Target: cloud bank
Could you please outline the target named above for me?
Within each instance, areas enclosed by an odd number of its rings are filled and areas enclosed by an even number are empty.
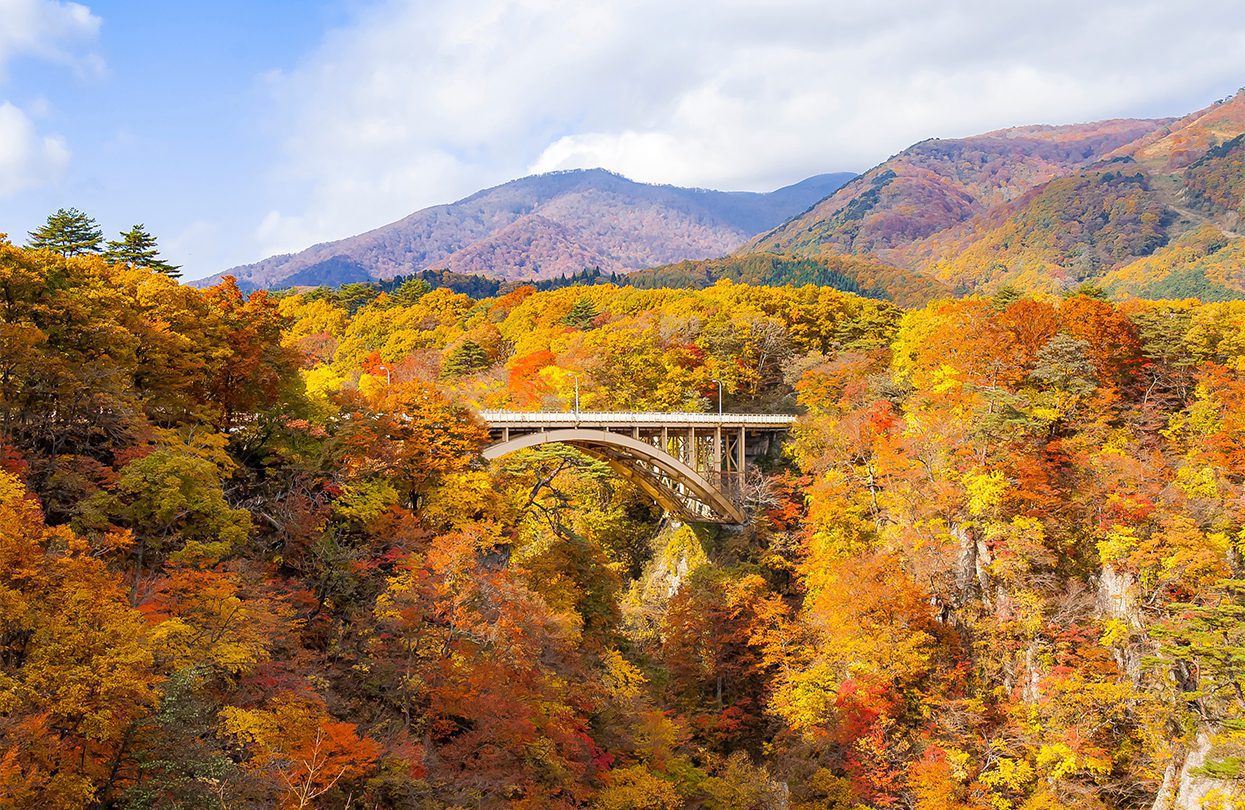
[[[37,187],[61,177],[69,161],[70,154],[63,138],[55,135],[40,135],[30,118],[20,109],[8,102],[0,102],[0,196],[10,196],[27,189]]]
[[[96,38],[101,22],[88,8],[80,4],[42,0],[0,0],[0,82],[5,81],[10,62],[22,57],[32,57],[64,64],[81,73],[96,73],[103,68],[98,56],[80,47]],[[70,159],[70,152],[63,136],[39,133],[31,114],[9,101],[0,99],[0,197],[9,197],[23,191],[56,182],[62,175]]]

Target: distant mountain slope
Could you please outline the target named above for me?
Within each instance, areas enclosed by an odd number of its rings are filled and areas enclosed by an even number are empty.
[[[921,141],[859,177],[800,216],[757,238],[741,252],[760,250],[814,254],[823,250],[850,253],[872,253],[891,263],[912,265],[903,250],[916,242],[1018,198],[1034,187],[1088,165],[1115,149],[1163,126],[1166,120],[1117,120],[1072,126],[1034,126],[1002,130],[962,139]]]
[[[1227,236],[1216,226],[1204,225],[1184,235],[1151,254],[1107,273],[1098,283],[1116,298],[1182,299],[1197,298],[1206,301],[1216,301],[1245,299],[1245,238]]]
[[[1245,89],[1234,96],[1175,120],[1132,143],[1123,146],[1107,158],[1128,155],[1152,172],[1173,171],[1183,169],[1200,159],[1210,150],[1240,135],[1245,124]]]
[[[335,284],[414,273],[427,267],[515,280],[546,279],[597,267],[606,272],[622,272],[684,259],[720,256],[830,194],[854,176],[849,173],[819,175],[769,193],[727,192],[641,184],[599,168],[531,176],[480,192],[455,203],[428,208],[368,233],[227,270],[247,287]]]
[[[1057,179],[1034,189],[1013,204],[997,208],[949,232],[934,237],[927,246],[937,257],[923,268],[961,292],[992,288],[1007,283],[1025,290],[1056,290],[1094,279],[1116,267],[1152,252],[1167,242],[1173,217],[1156,193],[1148,175],[1128,159],[1118,159],[1108,165]]]
[[[836,255],[809,257],[761,253],[754,253],[717,259],[691,260],[630,273],[620,282],[640,288],[704,288],[724,279],[752,285],[791,286],[815,285],[828,287],[869,297],[892,301],[904,307],[920,307],[934,299],[951,297],[951,291],[945,284],[911,271],[886,265],[863,257]]]
[[[914,146],[856,179],[802,215],[755,239],[739,253],[759,249],[811,255],[827,250],[870,255],[890,264],[936,277],[958,293],[993,290],[1005,284],[1032,291],[1057,292],[1087,281],[1106,284],[1120,295],[1198,294],[1219,298],[1232,297],[1242,290],[1237,241],[1245,230],[1245,91],[1180,119],[1111,121],[1062,127],[1026,127],[952,141],[927,141]]]
[[[1238,238],[1245,202],[1245,92],[1167,125],[1131,144],[1116,149],[1105,159],[1034,189],[1015,202],[998,207],[902,251],[907,264],[929,272],[960,291],[992,289],[1004,283],[1024,289],[1055,291],[1086,281],[1107,284],[1119,294],[1158,296],[1204,290],[1209,297],[1233,296],[1240,287],[1241,271],[1224,265],[1241,256],[1236,248],[1223,253]],[[1182,240],[1184,234],[1197,234],[1190,240]]]

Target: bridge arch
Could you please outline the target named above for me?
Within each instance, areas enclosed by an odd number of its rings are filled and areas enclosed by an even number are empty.
[[[491,461],[521,450],[552,443],[569,445],[608,464],[619,475],[637,485],[669,512],[686,521],[737,524],[744,523],[743,507],[724,494],[720,484],[715,485],[690,466],[662,449],[640,439],[607,430],[584,428],[569,428],[538,431],[507,439],[486,448],[483,453],[484,458]]]

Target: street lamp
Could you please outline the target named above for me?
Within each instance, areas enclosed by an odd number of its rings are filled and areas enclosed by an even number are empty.
[[[716,383],[718,387],[718,414],[720,418],[723,413],[723,384],[721,380],[715,379],[711,381]]]
[[[578,374],[571,373],[571,375],[574,379],[574,411],[577,417],[578,417],[580,410],[579,385],[580,381]]]
[[[386,374],[386,383],[387,387],[391,385],[391,372],[389,367],[385,365],[378,365],[378,368],[384,370]]]

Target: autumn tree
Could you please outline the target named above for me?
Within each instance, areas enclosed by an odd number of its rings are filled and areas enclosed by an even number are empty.
[[[65,528],[46,528],[36,503],[14,477],[0,472],[0,742],[0,803],[11,807],[84,806],[107,799],[125,775],[134,725],[153,705],[158,679],[147,643],[149,630],[140,615],[130,607],[118,576],[93,556],[91,546]]]

